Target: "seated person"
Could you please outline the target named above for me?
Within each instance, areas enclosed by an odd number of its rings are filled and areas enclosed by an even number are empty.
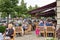
[[[30,25],[32,25],[32,30],[35,30],[36,26],[34,22]]]
[[[12,24],[9,24],[7,29],[6,30],[6,34],[4,35],[6,35],[5,39],[9,40],[13,38],[13,36],[12,36],[14,32],[14,30],[12,26]]]
[[[39,26],[44,26],[44,22],[42,21],[40,21],[39,24]]]
[[[24,23],[23,22],[22,27],[24,31],[28,28],[26,23]]]
[[[52,21],[49,19],[47,19],[45,25],[48,26],[53,26]]]
[[[15,26],[19,26],[19,24],[17,23],[15,23]]]
[[[53,24],[49,22],[46,22],[46,26],[53,26]]]

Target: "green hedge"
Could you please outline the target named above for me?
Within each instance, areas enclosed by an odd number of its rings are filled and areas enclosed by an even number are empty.
[[[0,33],[4,33],[6,29],[6,27],[5,26],[1,26],[0,24]]]
[[[49,40],[55,40],[53,39],[46,39]]]

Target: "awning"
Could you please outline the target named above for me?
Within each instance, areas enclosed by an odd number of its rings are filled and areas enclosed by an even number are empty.
[[[52,3],[47,5],[36,9],[29,11],[28,12],[29,14],[33,14],[32,15],[37,13],[40,12],[53,8],[57,7],[56,6],[56,2],[54,2]],[[45,14],[39,14],[43,16],[44,15],[52,14],[50,13],[52,12],[53,16],[54,14],[53,15],[54,11],[48,12],[50,11],[48,11],[46,12],[43,13]]]

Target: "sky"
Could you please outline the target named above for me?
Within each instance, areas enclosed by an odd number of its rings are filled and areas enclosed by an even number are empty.
[[[55,2],[57,0],[24,0],[25,3],[27,3],[27,7],[29,7],[31,5],[33,8],[36,4],[37,5],[40,7],[44,6],[51,3]],[[19,0],[19,4],[17,5],[20,5],[21,0]]]

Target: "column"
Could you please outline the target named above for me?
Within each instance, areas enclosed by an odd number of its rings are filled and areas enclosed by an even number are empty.
[[[59,28],[60,26],[60,1],[58,0],[57,1],[57,28]]]

